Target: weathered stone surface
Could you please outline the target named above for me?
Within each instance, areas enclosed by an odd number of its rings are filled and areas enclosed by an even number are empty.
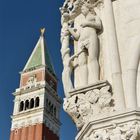
[[[78,134],[76,140],[89,140],[93,139],[104,140],[139,140],[140,130],[139,132],[140,122],[139,116],[140,98],[140,25],[140,1],[138,0],[90,0],[66,0],[61,10],[62,16],[62,30],[61,38],[62,46],[61,53],[64,66],[63,81],[64,89],[66,97],[64,100],[64,110],[69,114],[76,124],[77,127],[82,130]],[[91,59],[97,64],[94,68],[89,59],[90,53],[95,59]],[[97,17],[99,21],[97,25],[97,20],[92,21],[92,17]],[[83,45],[84,47],[79,52],[79,46]],[[95,34],[90,32],[94,27]],[[74,83],[71,79],[74,72]],[[74,46],[74,52],[72,52],[71,45]],[[71,44],[71,38],[74,39],[73,44]],[[108,81],[103,84],[101,80]],[[67,56],[68,57],[64,57],[64,51]],[[93,42],[93,46],[89,43]],[[90,51],[91,47],[94,51]],[[95,35],[97,40],[94,40]],[[99,83],[97,86],[95,82]],[[90,4],[90,6],[84,6]],[[89,20],[90,22],[90,28],[89,25]]]
[[[91,87],[83,88],[83,89],[71,92],[71,97],[67,98],[64,99],[64,104],[63,106],[65,111],[71,116],[73,120],[76,124],[79,129],[81,129],[84,124],[91,121],[91,120],[100,116],[100,115],[104,115],[112,112],[115,111],[114,108],[114,100],[112,94],[110,85],[106,82],[102,82],[95,85],[89,86]]]
[[[127,110],[126,112],[122,112],[112,113],[112,114],[105,117],[105,116],[100,117],[91,121],[90,122],[85,124],[85,125],[82,129],[78,134],[76,138],[76,140],[139,140],[140,136],[140,119],[139,114],[140,116],[140,112],[139,110],[137,111]]]

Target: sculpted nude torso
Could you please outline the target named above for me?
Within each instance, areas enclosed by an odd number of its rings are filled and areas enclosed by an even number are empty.
[[[74,87],[81,87],[89,85],[87,84],[92,84],[99,80],[99,74],[98,51],[99,46],[98,43],[98,39],[97,30],[101,30],[101,21],[94,11],[92,6],[86,3],[81,8],[81,14],[83,17],[82,23],[80,25],[80,29],[75,30],[74,28],[69,26],[70,25],[70,21],[71,19],[69,13],[65,12],[62,15],[62,19],[61,24],[62,22],[61,39],[62,46],[61,48],[61,52],[63,63],[64,68],[62,74],[62,80],[63,82],[65,95],[67,98],[70,97],[69,90],[70,92],[73,88],[73,84],[71,80],[72,71],[76,72],[75,71],[75,66],[74,61],[75,57],[77,58],[77,62],[76,66],[78,69],[78,73],[75,74],[75,79],[78,79],[78,84],[76,85],[75,83]],[[70,56],[70,50],[69,46],[70,44],[69,39],[70,41],[70,35],[72,35],[74,39],[78,43],[76,47],[77,47],[76,51],[73,56]],[[64,10],[66,9],[61,9]]]
[[[80,30],[80,31],[79,35],[80,33],[79,42],[87,41],[85,40],[91,39],[89,38],[96,40],[94,38],[97,36],[96,31],[96,29],[94,28],[92,28],[89,26],[84,25],[84,23],[88,23],[92,22],[90,23],[95,22],[96,19],[95,16],[89,13],[85,18],[83,22],[83,24],[81,24],[82,30]]]
[[[80,52],[81,52],[78,57],[79,73],[79,86],[85,86],[85,85],[94,83],[99,80],[99,72],[98,53],[98,42],[97,29],[100,30],[101,28],[101,21],[99,17],[97,16],[96,16],[95,12],[90,10],[90,8],[88,4],[84,4],[81,8],[82,15],[84,16],[84,19],[81,25],[81,29],[76,32],[74,32],[70,27],[69,32],[73,35],[74,39],[78,41],[77,51]],[[87,52],[85,51],[83,50],[87,50]]]

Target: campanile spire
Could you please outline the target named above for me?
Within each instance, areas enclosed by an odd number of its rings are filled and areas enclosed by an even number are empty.
[[[40,28],[41,36],[43,36],[45,32],[45,28],[41,28],[41,30]]]
[[[14,105],[14,109],[12,119],[11,133],[10,140],[45,140],[49,139],[54,140],[59,140],[59,132],[60,126],[59,115],[61,103],[61,99],[58,97],[57,92],[57,80],[49,55],[44,36],[45,28],[41,28],[41,34],[38,41],[27,62],[23,70],[20,74],[21,74],[20,83],[20,87],[12,94],[15,96]]]

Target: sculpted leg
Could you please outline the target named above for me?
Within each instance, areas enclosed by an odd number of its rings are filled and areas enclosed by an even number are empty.
[[[69,96],[69,91],[73,89],[73,86],[71,80],[71,76],[72,70],[71,65],[70,67],[68,63],[69,63],[70,56],[69,41],[69,36],[65,36],[61,41],[62,41],[62,45],[61,52],[63,63],[64,68],[62,74],[62,80],[64,89],[64,93],[67,99],[70,95]]]
[[[74,88],[73,87],[71,80],[71,69],[68,67],[64,67],[62,74],[62,79],[64,90],[64,91],[66,98],[70,97],[69,92],[70,91]]]
[[[99,79],[99,70],[98,55],[98,43],[95,39],[94,43],[90,43],[90,45],[88,49],[88,84],[91,84],[97,82]]]
[[[79,67],[79,84],[77,85],[82,86],[86,86],[88,83],[88,77],[87,64],[87,57],[85,52],[83,52],[79,55],[78,59]]]

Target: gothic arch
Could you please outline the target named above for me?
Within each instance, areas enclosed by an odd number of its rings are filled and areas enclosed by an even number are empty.
[[[56,117],[56,107],[54,107],[53,115]]]
[[[50,113],[54,114],[53,113],[54,111],[53,108],[54,108],[53,104],[51,104],[50,109]]]
[[[30,101],[30,109],[34,108],[34,100],[33,97]]]
[[[36,97],[35,102],[35,107],[39,107],[40,101],[39,97]]]
[[[26,100],[25,103],[25,110],[29,109],[29,100]]]
[[[21,100],[19,108],[19,112],[23,111],[24,107],[24,102],[22,101]]]

